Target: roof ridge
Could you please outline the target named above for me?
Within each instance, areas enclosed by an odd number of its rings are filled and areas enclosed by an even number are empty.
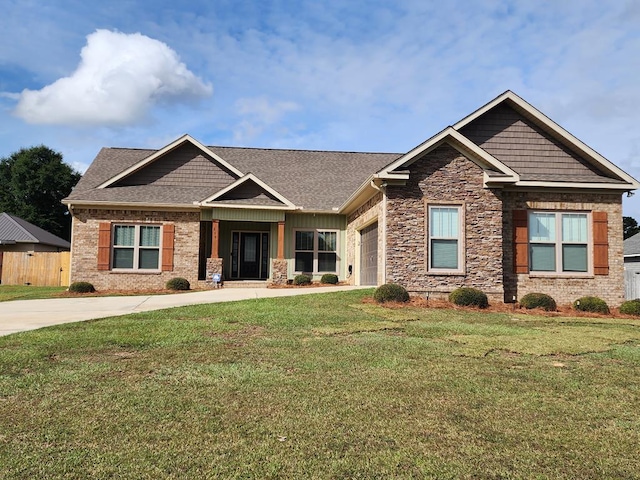
[[[225,149],[248,150],[257,150],[278,151],[301,152],[328,153],[362,154],[371,155],[401,155],[404,153],[394,152],[384,152],[378,151],[378,152],[335,150],[302,149],[286,148],[257,147],[242,147],[232,146],[210,145],[206,148],[221,148]]]

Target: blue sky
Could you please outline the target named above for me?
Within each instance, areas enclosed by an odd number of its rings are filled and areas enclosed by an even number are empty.
[[[638,179],[640,173],[640,2],[620,0],[482,0],[308,1],[176,0],[88,2],[84,0],[4,0],[0,33],[0,158],[21,148],[43,144],[61,152],[67,162],[83,172],[102,146],[160,148],[186,132],[207,145],[256,146],[260,147],[405,152],[510,88],[600,153]],[[624,201],[624,213],[640,220],[640,193]]]

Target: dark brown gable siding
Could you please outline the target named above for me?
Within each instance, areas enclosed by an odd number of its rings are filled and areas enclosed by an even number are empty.
[[[499,105],[461,129],[461,133],[521,175],[521,180],[545,180],[598,182],[610,180],[591,166],[587,162],[558,142],[507,105]]]
[[[135,173],[117,182],[117,186],[145,185],[168,186],[207,187],[213,192],[227,186],[238,178],[225,169],[212,158],[204,155],[202,151],[193,145],[185,144],[168,153]]]
[[[272,195],[265,191],[262,187],[250,180],[247,181],[216,199],[216,201],[243,201],[242,203],[280,206],[284,204]]]

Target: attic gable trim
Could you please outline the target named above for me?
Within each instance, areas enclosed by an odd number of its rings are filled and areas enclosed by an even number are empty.
[[[533,106],[513,92],[508,90],[452,126],[455,130],[459,130],[500,104],[506,101],[509,106],[515,107],[516,111],[524,112],[550,132],[585,156],[593,162],[594,166],[602,168],[604,171],[629,183],[632,189],[636,189],[640,187],[640,182],[628,174],[566,130]]]
[[[295,204],[291,202],[275,190],[251,173],[246,174],[248,175],[243,176],[228,186],[209,197],[199,202],[201,205],[205,205],[216,200],[225,194],[237,188],[241,185],[248,181],[252,181],[260,187],[280,201],[285,205],[292,208],[296,208]]]
[[[243,177],[243,173],[224,160],[208,148],[189,135],[185,134],[171,143],[111,178],[96,187],[102,189],[107,187],[143,168],[171,151],[188,142],[206,154],[212,157],[224,167],[239,177]]]
[[[242,204],[234,204],[226,203],[223,201],[218,202],[214,202],[206,204],[197,203],[201,207],[224,208],[240,209],[249,210],[266,210],[289,211],[300,210],[299,208],[294,206],[276,205],[264,205]]]
[[[482,168],[489,166],[497,170],[507,176],[502,181],[508,181],[515,182],[519,181],[519,175],[487,152],[465,137],[452,127],[448,127],[439,133],[427,140],[380,171],[376,176],[378,178],[399,178],[401,172],[394,172],[395,169],[406,167],[412,164],[419,159],[421,155],[433,150],[439,146],[445,143],[449,144],[465,156],[470,156],[472,161],[477,160],[475,163],[480,163]]]
[[[634,188],[627,184],[606,183],[588,182],[565,182],[557,181],[559,182],[547,181],[534,181],[519,181],[512,185],[516,187],[533,187],[556,188],[588,189],[614,190],[629,191]]]

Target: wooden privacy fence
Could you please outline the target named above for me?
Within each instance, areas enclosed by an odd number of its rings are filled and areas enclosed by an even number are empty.
[[[1,282],[4,285],[23,285],[46,286],[69,286],[69,278],[70,252],[4,252],[2,257]]]

